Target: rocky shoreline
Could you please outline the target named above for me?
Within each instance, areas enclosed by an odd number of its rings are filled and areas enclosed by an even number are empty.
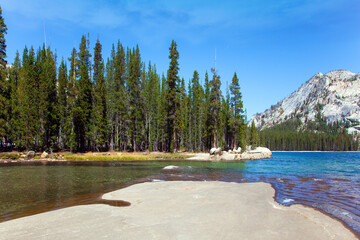
[[[167,160],[192,161],[228,161],[251,160],[263,159],[272,157],[272,153],[268,148],[258,147],[254,150],[248,149],[244,152],[238,151],[215,151],[212,153],[195,153],[183,152],[178,154],[182,156],[175,156],[170,153],[149,152],[137,153],[120,153],[122,152],[91,153],[81,154],[81,159],[75,160],[71,159],[67,159],[65,155],[57,154],[49,154],[45,152],[41,154],[30,151],[26,153],[9,153],[10,158],[2,158],[0,155],[0,164],[44,164],[56,162],[89,161],[89,162],[94,161],[133,161],[142,160],[140,161]],[[13,157],[18,156],[20,157]]]
[[[213,161],[229,161],[250,160],[254,160],[270,158],[272,157],[272,153],[268,148],[262,147],[257,147],[256,149],[252,150],[248,150],[244,152],[238,151],[240,152],[232,151],[218,151],[213,153],[215,154],[207,153],[200,153],[195,155],[195,156],[188,158],[188,160],[192,160]]]

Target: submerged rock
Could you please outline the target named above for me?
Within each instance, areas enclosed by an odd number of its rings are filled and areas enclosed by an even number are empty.
[[[177,170],[181,167],[178,166],[171,165],[164,167],[163,170]]]
[[[165,167],[161,170],[183,170],[181,169],[191,168],[191,166],[184,167],[182,166],[178,166],[170,165]]]

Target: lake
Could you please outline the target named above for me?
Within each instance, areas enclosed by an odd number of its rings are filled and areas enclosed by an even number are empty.
[[[149,181],[179,180],[207,181],[212,180],[232,182],[269,182],[276,190],[275,200],[283,205],[302,204],[314,207],[340,220],[359,236],[360,232],[360,153],[308,152],[274,152],[272,159],[232,162],[165,161],[101,162],[50,163],[46,165],[6,166],[0,167],[0,221],[6,221],[15,218],[75,205],[98,203],[98,198],[101,194],[137,183]],[[178,171],[163,171],[162,168],[168,165],[176,165],[185,167]]]

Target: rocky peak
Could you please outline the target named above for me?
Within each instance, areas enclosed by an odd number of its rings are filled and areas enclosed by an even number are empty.
[[[320,103],[323,107],[322,113],[329,122],[340,121],[346,122],[350,121],[353,125],[360,120],[360,74],[356,74],[345,70],[338,70],[325,73],[327,74],[318,73],[311,78],[306,82],[295,92],[274,106],[262,113],[254,115],[249,122],[250,124],[254,120],[256,127],[262,129],[274,126],[296,116],[304,123],[306,119],[310,120],[314,120],[316,113],[315,106]],[[353,132],[354,129],[348,129]]]

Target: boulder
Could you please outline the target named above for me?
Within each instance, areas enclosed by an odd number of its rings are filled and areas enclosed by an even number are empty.
[[[270,151],[271,150],[265,147],[257,147],[254,151],[264,154],[272,154],[272,152]]]
[[[218,148],[211,148],[210,151],[210,155],[222,154],[221,153],[221,148],[220,147]]]
[[[35,151],[29,151],[26,153],[25,160],[29,160],[33,158],[34,156],[35,158]]]
[[[49,154],[45,151],[41,154],[41,159],[48,158]]]
[[[233,152],[236,153],[241,153],[241,149],[242,151],[241,147],[239,147],[236,149],[234,148]]]

